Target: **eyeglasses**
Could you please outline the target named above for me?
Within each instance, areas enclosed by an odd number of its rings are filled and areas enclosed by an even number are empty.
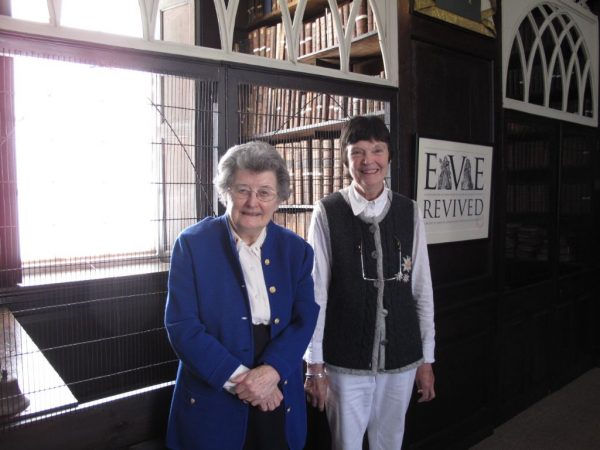
[[[403,265],[401,247],[401,243],[398,238],[394,237],[396,244],[396,248],[398,252],[399,269],[397,273],[392,276],[385,277],[381,278],[373,278],[367,277],[365,271],[364,258],[363,249],[362,251],[363,244],[362,240],[358,246],[358,250],[360,253],[362,276],[363,279],[367,281],[399,281],[408,282],[410,278],[409,274],[412,268],[411,264],[410,257],[406,257]]]
[[[277,196],[277,192],[267,188],[260,188],[256,190],[251,189],[248,185],[236,185],[228,189],[232,196],[239,200],[248,200],[254,191],[258,200],[262,202],[268,202],[273,200]]]

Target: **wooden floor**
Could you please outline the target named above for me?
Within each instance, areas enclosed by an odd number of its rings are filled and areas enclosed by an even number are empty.
[[[472,450],[600,450],[600,368],[596,368],[587,372],[563,388],[540,401],[495,429],[494,434],[471,448]]]

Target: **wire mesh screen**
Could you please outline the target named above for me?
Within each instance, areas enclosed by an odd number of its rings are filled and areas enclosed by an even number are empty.
[[[376,115],[381,117],[389,127],[389,102],[367,98],[293,89],[247,84],[241,84],[238,89],[239,106],[240,142],[256,139],[268,141],[275,146],[286,162],[290,174],[292,195],[280,207],[273,218],[276,222],[291,229],[301,236],[306,238],[311,217],[313,204],[325,196],[349,185],[351,180],[343,161],[343,151],[340,147],[340,131],[343,124],[349,117],[359,115]]]
[[[0,428],[49,413],[57,413],[90,401],[173,380],[177,362],[166,337],[163,321],[167,274],[172,243],[182,229],[215,212],[212,175],[217,153],[217,82],[139,71],[86,65],[68,61],[5,53],[0,58],[0,121],[0,367],[3,376],[0,386]]]

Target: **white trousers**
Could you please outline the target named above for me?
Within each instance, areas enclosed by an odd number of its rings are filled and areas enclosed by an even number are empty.
[[[404,436],[405,418],[414,386],[416,368],[405,372],[392,374],[382,373],[374,375],[355,375],[328,371],[329,389],[326,404],[326,411],[331,432],[333,450],[362,450],[363,437],[367,430],[370,450],[400,450]]]

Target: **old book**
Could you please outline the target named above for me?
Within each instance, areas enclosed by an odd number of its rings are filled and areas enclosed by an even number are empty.
[[[359,36],[363,34],[367,33],[368,27],[367,0],[360,0],[360,4],[359,9],[357,15],[355,19],[356,35]]]
[[[266,33],[267,28],[268,27],[264,26],[258,29],[259,31],[259,51],[257,54],[260,56],[266,56],[266,40],[267,42]]]
[[[294,191],[295,189],[295,177],[293,161],[293,151],[291,143],[285,143],[280,145],[284,146],[283,147],[285,157],[284,158],[286,163],[286,167],[290,176],[290,189],[291,193],[289,198],[287,199],[286,204],[293,204],[295,195]]]
[[[286,227],[291,230],[297,234],[297,219],[296,215],[294,211],[290,211],[286,212]]]
[[[323,184],[323,197],[333,192],[333,153],[332,155],[333,147],[332,149],[333,143],[331,139],[323,139],[321,144],[322,146],[322,162]]]
[[[312,199],[311,203],[314,203],[322,198],[323,194],[323,158],[321,144],[321,139],[312,139],[311,142],[312,166],[313,185],[312,194]]]
[[[297,234],[303,238],[306,239],[306,229],[307,231],[306,222],[306,211],[298,211],[294,214],[296,217],[296,234]]]
[[[302,162],[301,147],[299,142],[293,142],[292,147],[294,175],[294,204],[298,205],[302,204],[303,197],[302,186],[303,188],[302,171]]]
[[[283,30],[283,26],[280,21],[275,27],[275,38],[274,36],[275,44],[275,54],[274,56],[276,59],[283,60],[285,59],[285,35]]]
[[[249,44],[249,49],[251,54],[258,55],[260,51],[259,33],[259,29],[255,29],[250,32],[249,38],[250,46]]]
[[[333,151],[332,149],[333,157],[333,188],[334,192],[340,190],[342,187],[343,171],[342,156],[340,146],[340,138],[333,139]]]
[[[334,43],[334,31],[332,14],[330,10],[326,8],[325,13],[325,19],[326,41],[326,46],[325,48],[333,47]]]
[[[309,54],[313,52],[313,48],[312,42],[313,38],[312,31],[312,26],[313,22],[309,21],[304,23],[304,54]]]
[[[265,32],[264,55],[265,56],[269,58],[274,58],[274,51],[275,47],[273,45],[273,39],[274,27],[266,27]]]
[[[303,140],[299,142],[301,150],[302,170],[302,204],[307,205],[312,205],[312,185],[313,181],[312,166],[312,155],[309,146],[309,140]]]
[[[319,42],[318,51],[319,51],[326,48],[327,46],[327,34],[326,21],[326,17],[327,16],[323,15],[316,20],[318,20],[319,34]]]

